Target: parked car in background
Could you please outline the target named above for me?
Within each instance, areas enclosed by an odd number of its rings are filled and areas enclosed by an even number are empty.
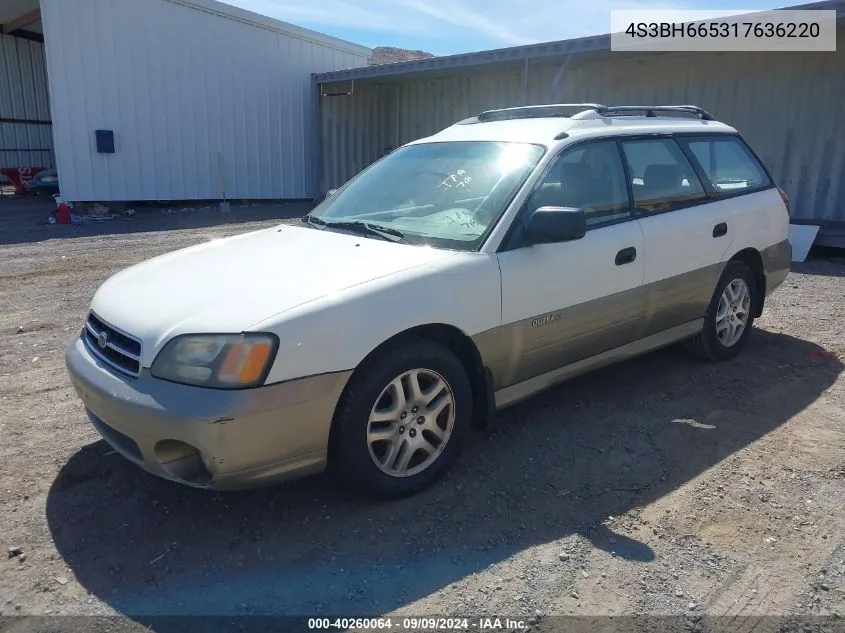
[[[48,169],[39,172],[35,177],[24,183],[27,191],[33,193],[51,195],[59,193],[59,181],[56,169]]]
[[[786,278],[791,262],[785,195],[737,131],[694,106],[616,107],[587,104],[531,107],[489,111],[393,151],[327,197],[296,226],[281,226],[202,244],[155,258],[114,275],[95,293],[86,325],[65,356],[70,376],[98,432],[122,455],[154,474],[200,488],[242,488],[331,469],[356,489],[385,498],[407,495],[433,483],[457,457],[472,424],[483,425],[491,412],[588,370],[682,341],[693,354],[711,361],[727,361],[742,350],[768,295]]]

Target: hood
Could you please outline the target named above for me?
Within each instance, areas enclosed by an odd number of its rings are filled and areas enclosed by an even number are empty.
[[[401,244],[305,227],[282,226],[209,242],[173,252],[130,267],[108,279],[95,294],[91,308],[101,319],[142,340],[142,365],[148,366],[163,343],[179,333],[235,333],[298,306],[357,285],[455,255],[453,251]]]

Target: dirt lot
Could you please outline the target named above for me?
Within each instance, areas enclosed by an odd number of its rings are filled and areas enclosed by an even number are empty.
[[[511,617],[544,632],[577,622],[552,616],[672,615],[663,622],[682,630],[775,631],[791,620],[756,616],[828,616],[801,625],[843,630],[845,607],[845,260],[816,259],[799,266],[771,299],[742,357],[720,366],[695,362],[673,347],[578,379],[497,415],[489,432],[477,434],[445,482],[413,498],[389,504],[370,503],[344,493],[325,476],[257,492],[219,494],[189,489],[145,474],[99,441],[65,375],[62,352],[80,329],[95,288],[112,273],[151,256],[206,240],[259,228],[303,212],[291,206],[236,209],[226,216],[209,209],[169,213],[153,210],[89,227],[35,226],[43,210],[4,200],[0,208],[0,546],[20,548],[24,554],[0,560],[0,615],[122,615],[130,619],[108,621],[110,628],[131,629],[157,615],[450,615]],[[585,630],[608,630],[612,619],[577,620]],[[49,630],[61,630],[74,622],[89,630],[92,620],[56,619]],[[26,620],[0,618],[0,629],[21,630]]]

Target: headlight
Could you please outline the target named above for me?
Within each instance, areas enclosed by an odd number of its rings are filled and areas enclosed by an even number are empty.
[[[150,371],[154,377],[175,382],[219,389],[237,389],[257,386],[263,383],[273,361],[279,342],[275,335],[246,333],[229,335],[181,335],[169,341],[155,359]]]

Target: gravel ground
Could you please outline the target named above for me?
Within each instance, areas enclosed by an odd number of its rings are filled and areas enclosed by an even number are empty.
[[[237,208],[225,216],[211,209],[166,213],[155,209],[92,226],[68,227],[35,224],[46,212],[34,203],[0,202],[0,538],[0,546],[17,549],[0,562],[0,616],[121,615],[127,619],[105,619],[107,630],[131,630],[157,615],[499,615],[540,631],[560,629],[563,616],[673,616],[660,622],[680,630],[772,631],[795,619],[816,615],[827,630],[842,630],[845,611],[845,400],[845,259],[816,259],[798,266],[771,299],[743,355],[727,364],[697,363],[674,347],[582,377],[496,415],[489,430],[476,433],[460,461],[441,484],[410,499],[382,505],[352,497],[322,476],[267,490],[225,494],[193,490],[146,475],[99,440],[65,374],[62,352],[79,331],[95,289],[110,275],[145,258],[203,241],[268,226],[304,212],[299,205]],[[578,619],[583,630],[608,631],[609,618]],[[49,630],[69,630],[73,621],[92,631],[94,620],[56,620]],[[0,619],[0,630],[21,630],[27,619]]]

